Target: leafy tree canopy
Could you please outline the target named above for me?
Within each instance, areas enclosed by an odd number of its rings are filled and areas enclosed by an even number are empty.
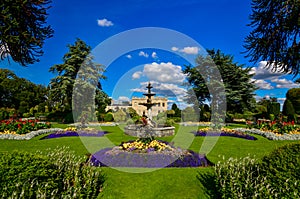
[[[50,100],[52,101],[52,105],[59,111],[67,113],[72,111],[72,108],[77,110],[78,114],[85,111],[90,112],[95,108],[102,113],[105,109],[106,105],[110,103],[110,100],[106,94],[102,90],[100,79],[105,79],[103,66],[94,62],[92,57],[89,55],[91,51],[91,47],[87,45],[84,41],[77,39],[73,45],[68,45],[69,50],[63,57],[63,63],[55,65],[50,68],[50,71],[58,75],[50,80]],[[94,103],[96,103],[96,107],[92,107]],[[80,117],[80,115],[76,115],[75,118]],[[91,99],[95,99],[92,103]]]
[[[250,16],[251,23],[248,25],[254,28],[246,38],[244,47],[246,48],[246,57],[250,57],[252,62],[256,62],[265,60],[268,61],[267,67],[272,68],[274,70],[280,70],[285,73],[291,73],[295,75],[299,75],[300,59],[300,0],[252,0],[252,13]]]
[[[9,56],[16,62],[17,62],[24,66],[38,61],[38,57],[43,54],[42,48],[45,39],[52,37],[53,31],[50,26],[47,26],[46,24],[48,5],[52,0],[1,0],[0,3],[0,55],[2,60]]]
[[[206,70],[210,69],[211,64],[216,65],[222,77],[223,81],[218,84],[224,84],[226,94],[227,110],[232,112],[241,113],[246,110],[253,109],[253,100],[254,92],[257,88],[256,87],[251,80],[254,74],[249,74],[251,68],[244,68],[243,65],[239,65],[233,62],[233,56],[223,54],[220,50],[208,50],[208,56],[206,57],[200,55],[196,61],[197,67],[187,66],[183,71],[187,76],[188,81],[192,88],[189,92],[194,92],[200,104],[204,105],[206,101],[210,101],[212,97],[212,93],[210,93],[206,83],[210,77],[202,77],[199,72],[200,71]],[[194,99],[189,99],[188,99],[190,103]]]
[[[0,108],[3,107],[14,108],[21,113],[29,112],[29,109],[43,103],[47,100],[46,97],[47,91],[46,87],[41,85],[37,85],[23,78],[18,77],[11,71],[7,69],[0,69]]]

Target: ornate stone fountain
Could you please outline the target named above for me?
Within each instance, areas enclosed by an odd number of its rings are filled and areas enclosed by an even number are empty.
[[[151,137],[161,137],[170,136],[174,135],[175,131],[175,127],[172,126],[168,127],[162,126],[158,126],[152,119],[152,115],[151,108],[157,104],[152,102],[152,97],[156,95],[156,94],[151,92],[152,86],[150,82],[149,82],[147,87],[148,91],[149,92],[142,94],[147,97],[145,98],[148,100],[144,103],[140,103],[139,105],[144,105],[147,109],[147,115],[143,115],[143,124],[129,125],[124,128],[124,130],[125,134],[133,136],[142,138]]]

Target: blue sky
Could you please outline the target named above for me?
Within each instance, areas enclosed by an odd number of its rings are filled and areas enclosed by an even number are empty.
[[[276,97],[283,103],[286,91],[290,88],[297,87],[291,80],[292,76],[287,76],[277,73],[272,73],[264,69],[265,59],[254,65],[240,53],[246,50],[242,47],[244,39],[251,30],[248,26],[251,9],[251,0],[166,0],[162,1],[128,0],[124,1],[116,0],[105,1],[101,0],[75,0],[71,1],[63,0],[53,0],[49,12],[48,23],[54,30],[54,36],[46,41],[43,49],[44,53],[39,62],[24,68],[15,63],[10,64],[6,61],[0,61],[0,67],[13,70],[17,75],[26,78],[35,83],[47,85],[54,75],[48,72],[49,68],[53,65],[62,63],[62,57],[68,50],[66,45],[75,43],[76,38],[80,38],[94,49],[99,45],[122,32],[138,28],[149,27],[163,28],[179,32],[194,40],[205,49],[219,49],[223,52],[234,56],[234,61],[247,66],[254,66],[253,70],[258,75],[254,76],[256,83],[260,88],[256,93],[258,98],[267,96]],[[200,46],[196,48],[192,43],[183,46],[184,42],[178,39],[178,43],[171,43],[168,49],[142,48],[135,47],[135,49],[125,53],[119,49],[118,43],[110,44],[109,49],[122,52],[107,66],[107,80],[102,82],[104,91],[114,98],[126,99],[134,95],[139,95],[147,81],[153,81],[157,93],[167,96],[172,96],[171,100],[180,101],[184,91],[180,84],[183,80],[180,71],[187,64],[193,64],[191,60],[195,58],[197,53],[202,53]],[[171,38],[162,34],[161,43],[166,43]],[[103,61],[102,52],[96,54],[96,60]],[[143,40],[151,41],[151,34],[143,36]]]

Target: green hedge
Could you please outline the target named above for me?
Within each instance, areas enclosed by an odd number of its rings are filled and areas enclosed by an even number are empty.
[[[264,157],[260,166],[261,175],[266,176],[271,186],[277,194],[278,198],[295,198],[295,194],[300,195],[300,143],[295,144],[290,144],[279,148],[274,151],[269,155]]]
[[[36,154],[24,152],[15,152],[7,154],[0,154],[0,197],[3,198],[81,198],[96,198],[100,191],[104,181],[104,177],[98,169],[85,164],[85,160],[76,156],[65,148],[61,148],[54,150],[49,150],[46,152],[37,152]]]
[[[248,157],[237,159],[230,158],[229,160],[223,163],[217,163],[215,167],[215,173],[213,177],[215,180],[215,191],[216,189],[218,198],[293,198],[297,198],[300,194],[300,143],[295,144],[290,144],[277,149],[267,156],[263,157],[261,161]]]

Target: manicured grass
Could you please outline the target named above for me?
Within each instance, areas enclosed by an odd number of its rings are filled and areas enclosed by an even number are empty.
[[[128,173],[120,171],[110,168],[104,168],[103,171],[107,174],[107,179],[105,183],[106,188],[104,188],[104,192],[101,194],[102,198],[129,198],[127,199],[136,198],[150,199],[155,198],[167,199],[180,198],[209,198],[203,186],[197,178],[197,172],[200,170],[197,168],[168,168],[156,170],[151,172],[143,173]],[[206,168],[202,168],[201,171],[203,172],[207,172],[211,169]]]
[[[68,127],[70,125],[66,124],[65,124],[53,122],[51,124],[52,128],[63,128],[63,129]]]
[[[197,178],[198,174],[211,172],[213,168],[169,168],[159,169],[151,172],[141,173],[124,172],[124,169],[118,170],[111,168],[99,168],[105,173],[106,177],[104,192],[98,197],[107,198],[211,198],[207,195],[209,182],[205,182],[201,183]],[[115,145],[119,145],[123,141],[132,140],[136,138],[123,134],[122,127],[101,127],[100,129],[110,132],[102,138],[90,138],[68,137],[49,139],[39,139],[47,135],[41,135],[32,139],[27,141],[9,140],[0,140],[0,152],[8,153],[14,150],[35,152],[37,150],[44,150],[50,148],[54,148],[62,146],[67,146],[77,154],[82,156],[90,152],[95,152],[100,148],[106,146],[107,139]],[[231,137],[219,137],[216,143],[207,154],[208,159],[214,163],[221,161],[223,156],[227,159],[231,157],[244,157],[248,155],[255,156],[259,158],[269,153],[277,147],[290,143],[300,141],[271,141],[261,136],[253,135],[259,139],[254,141]],[[174,144],[183,145],[191,140],[193,141],[186,147],[198,153],[203,143],[212,144],[216,138],[194,137],[191,132],[197,130],[195,127],[185,127],[176,125],[176,136],[166,137],[161,139],[169,142],[174,141]],[[66,128],[68,125],[54,124],[54,127]],[[134,172],[140,171],[140,169],[135,169]]]

